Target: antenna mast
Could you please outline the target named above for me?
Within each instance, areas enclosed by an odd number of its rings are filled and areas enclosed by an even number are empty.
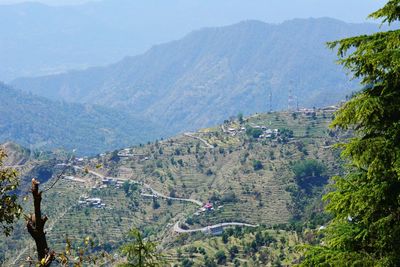
[[[289,93],[288,98],[288,109],[289,113],[291,111],[293,111],[294,102],[294,98],[292,94],[292,91],[293,83],[294,82],[290,81]]]
[[[269,112],[272,112],[272,90],[271,88],[269,95]]]

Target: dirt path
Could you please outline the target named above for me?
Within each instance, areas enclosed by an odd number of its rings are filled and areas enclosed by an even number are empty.
[[[184,133],[184,135],[198,140],[202,142],[206,145],[207,148],[215,148],[210,144],[204,139],[200,137],[196,136],[191,133]]]

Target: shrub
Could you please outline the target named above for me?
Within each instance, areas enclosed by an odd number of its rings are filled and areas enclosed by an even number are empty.
[[[257,171],[263,169],[263,163],[262,165],[261,161],[257,160],[254,160],[253,163],[253,167],[255,171]]]
[[[257,138],[261,137],[259,136],[263,134],[263,133],[262,129],[258,128],[246,127],[247,128],[246,133],[249,137]]]
[[[222,250],[220,250],[216,252],[215,257],[217,261],[218,264],[225,264],[226,262],[227,257],[226,256],[225,252]]]

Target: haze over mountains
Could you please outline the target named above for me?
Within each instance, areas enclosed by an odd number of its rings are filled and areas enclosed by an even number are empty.
[[[384,40],[382,36],[396,37],[400,30],[382,32],[378,24],[350,23],[327,16],[290,19],[278,24],[266,23],[261,14],[276,14],[275,19],[290,14],[307,14],[307,7],[318,14],[332,6],[344,13],[359,15],[372,1],[356,0],[251,0],[86,0],[71,0],[74,4],[63,6],[69,0],[32,0],[33,2],[4,6],[3,2],[21,0],[0,0],[0,188],[0,223],[0,257],[0,266],[51,265],[52,261],[65,265],[132,266],[137,264],[183,266],[287,266],[325,263],[358,262],[366,255],[366,262],[388,263],[400,261],[395,252],[385,254],[382,248],[397,243],[387,238],[373,247],[366,241],[360,253],[358,245],[347,240],[357,240],[357,231],[369,228],[373,240],[382,228],[372,229],[375,217],[365,217],[366,228],[358,227],[358,217],[366,208],[360,204],[359,210],[344,205],[350,196],[360,200],[366,191],[378,187],[368,185],[367,177],[359,174],[363,169],[353,167],[361,161],[376,178],[386,182],[385,175],[395,173],[396,169],[382,172],[371,158],[371,148],[357,149],[364,143],[357,136],[376,132],[369,141],[377,143],[393,137],[396,126],[385,131],[386,125],[370,126],[371,114],[385,109],[379,103],[370,108],[364,106],[376,98],[373,91],[383,89],[379,82],[369,91],[357,80],[350,80],[336,60],[347,56],[328,49],[327,42],[359,36],[349,41],[366,39],[367,51],[362,46],[348,49],[365,54],[356,58],[369,63],[368,59],[381,61],[381,54],[390,54],[397,42]],[[361,64],[356,65],[367,71],[362,78],[375,81],[379,69]],[[394,195],[389,184],[372,192],[378,196]],[[323,245],[336,236],[345,240],[340,248]],[[380,165],[394,165],[396,158],[377,156]],[[363,182],[357,192],[343,183],[358,180]],[[360,99],[351,98],[349,108],[341,102],[356,91],[360,92]],[[396,73],[392,72],[378,80],[390,85]],[[395,125],[395,115],[385,119],[382,113],[379,119],[389,125]],[[393,11],[391,2],[373,16]],[[368,121],[360,131],[352,130],[357,121]],[[328,206],[337,216],[325,211],[325,198],[337,206]],[[149,249],[137,259],[137,246]],[[376,207],[389,201],[377,202],[369,201]],[[326,239],[326,230],[334,237]],[[389,155],[393,152],[382,146]],[[43,1],[55,4],[43,5]]]
[[[373,24],[350,24],[327,18],[319,19],[296,19],[277,25],[254,21],[246,21],[230,26],[198,30],[180,40],[156,46],[140,56],[128,57],[117,63],[104,67],[90,68],[84,71],[71,71],[64,74],[34,78],[17,79],[12,84],[17,88],[56,100],[102,105],[143,117],[152,119],[166,130],[176,132],[204,127],[217,123],[240,112],[249,113],[268,111],[271,105],[273,110],[287,109],[290,89],[300,106],[317,107],[335,104],[359,86],[355,83],[347,83],[348,78],[339,66],[335,64],[336,54],[325,47],[327,41],[375,31],[379,28]],[[272,93],[272,102],[268,101]]]
[[[113,63],[125,57],[142,53],[153,45],[181,38],[187,33],[203,27],[229,25],[247,19],[254,19],[276,23],[293,18],[302,18],[328,16],[352,22],[364,21],[366,15],[380,6],[382,0],[367,1],[361,0],[346,1],[342,0],[302,0],[298,1],[286,0],[254,0],[250,1],[236,0],[193,0],[189,1],[179,0],[148,0],[144,1],[114,0],[92,1],[86,4],[69,6],[49,6],[38,3],[43,2],[51,5],[81,2],[69,0],[34,0],[16,5],[1,5],[5,3],[22,2],[15,0],[0,0],[0,70],[0,80],[7,82],[19,76],[33,76],[56,73],[70,69],[80,69],[88,67]]]

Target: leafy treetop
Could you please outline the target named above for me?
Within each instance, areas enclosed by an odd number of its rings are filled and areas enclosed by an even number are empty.
[[[18,186],[19,182],[17,177],[17,173],[14,169],[10,168],[3,168],[3,161],[7,156],[4,150],[0,148],[0,226],[2,230],[5,235],[9,235],[13,229],[12,225],[17,218],[21,215],[22,211],[21,207],[17,202],[17,196],[15,192]]]
[[[364,88],[353,96],[337,113],[332,127],[354,130],[355,137],[342,146],[344,150],[342,154],[349,162],[348,174],[343,177],[334,177],[333,191],[324,197],[328,204],[326,208],[334,217],[327,229],[323,244],[307,248],[303,266],[400,266],[400,104],[400,30],[390,30],[370,35],[364,35],[345,39],[329,43],[330,48],[338,48],[339,63],[351,71],[355,78],[359,78]],[[400,0],[390,0],[384,7],[371,14],[371,18],[382,19],[384,23],[391,24],[400,20]]]

